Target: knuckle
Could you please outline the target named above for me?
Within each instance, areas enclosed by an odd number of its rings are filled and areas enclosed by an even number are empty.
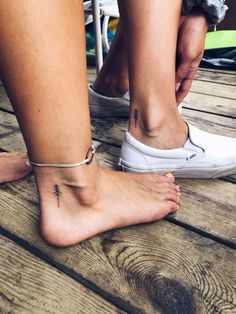
[[[176,80],[178,83],[182,82],[183,79],[187,76],[188,72],[188,70],[186,69],[180,69],[177,71]]]

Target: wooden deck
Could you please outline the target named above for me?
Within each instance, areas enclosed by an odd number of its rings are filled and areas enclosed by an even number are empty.
[[[236,312],[236,175],[216,180],[178,180],[182,193],[181,211],[159,222],[126,228],[105,233],[68,249],[58,249],[48,246],[40,236],[38,229],[38,203],[33,179],[31,175],[20,181],[0,186],[0,313],[53,313],[72,314],[76,313],[93,314],[117,313],[210,314],[222,313],[232,314]],[[198,73],[191,90],[184,104],[183,117],[189,122],[211,132],[236,137],[236,72],[206,70],[202,69]],[[119,149],[128,122],[123,119],[92,119],[94,145],[97,149],[97,157],[102,164],[111,167],[115,167],[118,159]],[[1,151],[25,150],[25,146],[9,101],[4,92],[4,88],[0,85],[0,147]],[[88,70],[88,80],[93,81],[95,73],[93,68]]]

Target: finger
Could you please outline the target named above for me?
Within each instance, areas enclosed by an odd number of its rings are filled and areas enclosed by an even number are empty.
[[[189,69],[189,71],[187,74],[187,75],[182,82],[176,94],[176,100],[177,104],[180,104],[186,96],[191,88],[192,82],[195,76],[199,66],[200,60],[196,60],[198,61],[193,62]]]
[[[180,17],[179,23],[179,27],[180,29],[183,23],[186,19],[186,16],[182,15]]]
[[[184,79],[176,95],[176,101],[178,106],[184,99],[187,95],[190,89],[192,83],[192,79]]]
[[[192,62],[184,60],[182,60],[177,68],[176,75],[176,93],[178,92],[183,81],[188,76],[189,70],[192,64]]]

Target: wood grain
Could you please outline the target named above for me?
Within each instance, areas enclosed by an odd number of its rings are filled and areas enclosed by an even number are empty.
[[[206,69],[200,68],[197,72],[195,78],[197,80],[201,80],[207,82],[214,82],[220,84],[227,85],[231,85],[236,86],[236,72],[234,71],[226,71],[222,70]]]
[[[7,96],[6,92],[3,86],[0,86],[0,104],[1,108],[5,110],[10,111],[11,111],[12,113],[13,109],[11,105],[10,101]]]
[[[17,183],[4,185],[0,194],[0,204],[1,226],[44,252],[48,256],[68,269],[73,270],[98,289],[102,289],[113,302],[129,309],[128,312],[135,313],[174,313],[188,314],[197,313],[216,313],[233,314],[236,309],[236,261],[235,251],[202,236],[189,231],[168,222],[162,221],[155,223],[130,227],[102,234],[73,247],[65,249],[55,249],[47,245],[41,238],[38,232],[38,211],[35,191],[30,178]]]
[[[206,82],[198,80],[193,80],[191,88],[191,91],[197,93],[207,95],[212,95],[224,98],[234,99],[236,98],[235,91],[235,86],[229,85],[222,85],[217,83],[211,82]]]
[[[182,104],[183,108],[198,110],[214,114],[227,116],[235,119],[236,117],[236,100],[229,99],[225,98],[220,98],[216,96],[208,95],[203,95],[196,93],[194,93],[190,92],[185,99]]]
[[[201,231],[206,232],[212,236],[232,244],[236,249],[236,185],[220,180],[195,180],[179,179],[177,182],[181,189],[181,209],[172,220],[176,222],[178,221]]]
[[[84,314],[125,313],[117,308],[77,282],[33,255],[23,249],[11,241],[4,237],[0,236],[0,245],[1,249],[0,262],[0,313],[5,314],[9,313],[24,314],[40,314],[47,313],[64,314],[79,313]]]

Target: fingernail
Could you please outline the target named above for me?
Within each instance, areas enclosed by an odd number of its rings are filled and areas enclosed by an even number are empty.
[[[177,205],[177,210],[179,210],[180,206]]]
[[[180,188],[177,184],[176,187],[179,192],[180,190]]]
[[[181,84],[182,83],[176,83],[175,89],[176,93],[178,91]]]

